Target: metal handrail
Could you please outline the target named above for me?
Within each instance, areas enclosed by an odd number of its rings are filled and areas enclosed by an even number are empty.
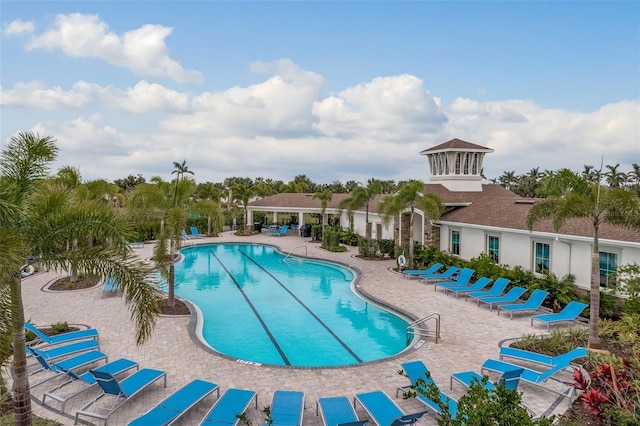
[[[298,246],[293,248],[282,261],[283,262],[285,262],[292,254],[296,249],[300,248],[304,248],[305,250],[305,257],[309,257],[307,255],[307,246],[305,245],[301,245],[303,246]]]
[[[432,313],[432,314],[414,321],[408,325],[406,332],[407,334],[407,341],[409,341],[409,335],[416,335],[426,337],[433,336],[434,333],[427,331],[419,330],[415,330],[416,326],[423,324],[430,320],[435,320],[435,343],[438,343],[440,336],[440,325],[441,319],[439,313]]]

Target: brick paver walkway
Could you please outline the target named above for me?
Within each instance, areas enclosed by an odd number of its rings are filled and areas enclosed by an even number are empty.
[[[419,347],[388,360],[347,368],[308,369],[246,365],[205,350],[190,338],[189,330],[196,318],[180,317],[160,317],[149,343],[136,347],[130,313],[120,297],[105,297],[101,288],[63,292],[46,292],[47,284],[59,276],[53,272],[38,274],[23,281],[23,289],[26,318],[39,326],[62,321],[99,328],[101,348],[113,360],[124,357],[138,361],[141,367],[161,369],[167,372],[167,389],[158,382],[128,402],[110,418],[109,424],[121,425],[140,415],[173,391],[196,377],[219,384],[222,391],[230,387],[252,389],[258,392],[258,409],[253,406],[246,412],[253,425],[260,425],[264,419],[262,408],[268,405],[275,389],[304,390],[306,398],[304,425],[318,425],[322,423],[316,412],[316,398],[343,395],[352,398],[355,393],[382,389],[393,397],[397,386],[406,384],[406,379],[397,374],[401,363],[413,360],[423,360],[431,371],[434,379],[443,391],[457,399],[466,391],[460,384],[449,390],[449,378],[452,373],[467,370],[479,371],[481,363],[489,357],[497,358],[500,342],[527,334],[544,332],[543,328],[531,328],[529,316],[521,316],[512,320],[471,303],[434,290],[433,286],[404,278],[390,269],[395,266],[394,261],[366,261],[356,258],[357,248],[351,247],[345,253],[330,253],[304,238],[296,236],[273,237],[262,234],[250,237],[237,237],[226,231],[220,237],[197,240],[197,243],[235,241],[269,243],[288,253],[298,246],[307,246],[308,256],[343,262],[358,269],[362,274],[359,284],[369,294],[420,318],[435,312],[441,315],[441,340],[436,344],[432,340],[419,343]],[[526,384],[520,384],[525,403],[537,412],[563,412],[568,406],[567,401],[554,394]],[[55,419],[64,424],[73,424],[72,414],[96,392],[90,391],[69,401],[64,416],[34,402],[34,412],[44,417]],[[209,396],[178,423],[184,425],[197,424],[214,401]],[[395,401],[407,412],[425,409],[418,401],[399,399]],[[56,384],[54,380],[31,390],[34,398],[40,400],[43,392]],[[134,250],[143,259],[150,258],[152,246],[146,243],[144,248]],[[419,425],[436,425],[432,415],[420,419]],[[360,407],[357,411],[361,417],[366,417]],[[296,254],[304,252],[297,248]]]

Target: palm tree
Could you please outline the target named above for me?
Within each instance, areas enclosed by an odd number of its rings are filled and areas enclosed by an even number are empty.
[[[413,268],[414,248],[413,227],[415,210],[418,209],[422,211],[424,215],[424,219],[428,219],[434,221],[438,220],[444,209],[444,204],[441,198],[436,194],[431,193],[423,194],[425,187],[421,181],[415,180],[411,180],[402,184],[396,194],[387,197],[382,200],[378,206],[378,210],[385,224],[387,224],[395,217],[408,210],[410,214],[409,223],[409,254],[408,269]]]
[[[13,137],[2,152],[0,159],[0,296],[0,323],[7,326],[0,328],[4,337],[11,335],[13,354],[11,369],[13,381],[13,398],[16,425],[30,425],[32,421],[31,405],[25,346],[24,311],[21,288],[21,269],[37,260],[44,267],[50,269],[69,270],[67,249],[73,236],[83,240],[91,234],[94,244],[89,249],[81,245],[76,255],[77,264],[82,272],[112,277],[118,281],[136,324],[138,345],[144,343],[151,335],[159,309],[160,297],[152,272],[143,264],[133,258],[125,240],[129,230],[111,209],[95,204],[60,203],[61,208],[49,208],[57,202],[49,198],[59,191],[51,191],[50,196],[43,190],[50,165],[58,155],[54,138],[40,136],[31,132],[25,132]]]
[[[330,188],[326,188],[320,192],[315,192],[312,198],[320,200],[321,204],[321,216],[322,232],[324,236],[325,224],[325,214],[328,203],[332,200],[333,194]]]
[[[302,193],[305,191],[305,187],[301,184],[294,181],[290,181],[290,182],[286,184],[282,183],[279,188],[280,193]]]
[[[621,171],[618,171],[619,163],[614,166],[608,165],[605,167],[609,170],[604,173],[605,178],[608,185],[613,188],[618,188],[624,186],[627,180],[627,177],[625,173]]]
[[[194,175],[194,172],[190,171],[186,165],[186,159],[182,163],[174,162],[174,169],[171,174],[177,174],[176,181],[173,199],[174,207],[178,206],[177,205],[178,199],[178,193],[179,183],[184,179],[184,175],[189,174]]]
[[[513,189],[517,181],[516,176],[514,171],[505,171],[498,179],[499,184],[505,188],[509,190]]]
[[[598,349],[600,345],[598,324],[599,316],[600,286],[599,275],[599,226],[604,223],[627,227],[638,226],[636,218],[640,215],[640,202],[637,196],[624,188],[609,188],[592,184],[585,178],[567,169],[563,169],[543,180],[542,193],[549,197],[533,205],[529,211],[526,220],[527,227],[532,230],[535,223],[544,219],[553,219],[554,230],[559,231],[566,221],[573,218],[583,218],[591,221],[593,228],[593,237],[591,267],[590,300],[590,323],[589,347]]]
[[[348,215],[351,216],[355,210],[365,207],[365,227],[366,225],[365,235],[366,239],[371,239],[372,229],[369,219],[369,206],[371,201],[382,192],[382,185],[380,181],[371,179],[366,187],[360,186],[356,186],[351,192],[351,196],[340,201],[337,207],[340,209],[347,209]]]
[[[233,187],[234,201],[236,200],[241,202],[243,207],[243,212],[244,230],[243,232],[246,236],[247,232],[248,208],[248,204],[250,200],[254,195],[253,188],[248,187],[243,184],[238,184]]]
[[[640,165],[637,163],[633,163],[632,166],[632,171],[628,173],[628,177],[631,177],[631,183],[640,184]]]

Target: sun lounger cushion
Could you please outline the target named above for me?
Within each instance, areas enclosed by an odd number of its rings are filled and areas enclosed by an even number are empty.
[[[154,425],[161,426],[168,425],[174,422],[187,412],[191,408],[210,394],[215,390],[219,390],[218,385],[204,380],[196,379],[177,390],[144,414],[130,422],[128,426],[137,425],[143,426],[148,425]]]
[[[239,421],[237,415],[243,414],[252,400],[255,400],[257,405],[256,392],[251,390],[236,389],[230,388],[223,394],[213,406],[201,422],[200,425],[215,426],[213,425],[224,426],[235,426]]]

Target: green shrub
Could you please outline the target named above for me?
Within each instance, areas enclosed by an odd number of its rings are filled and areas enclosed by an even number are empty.
[[[340,245],[341,229],[337,227],[326,227],[322,240],[322,247],[328,250],[337,251],[332,249],[339,247]]]
[[[617,287],[620,293],[627,297],[623,307],[624,312],[630,314],[640,314],[640,265],[634,263],[619,267],[617,273]]]
[[[317,225],[312,225],[311,230],[311,237],[313,241],[317,241],[321,240],[322,234],[322,227],[323,226],[315,224]]]
[[[361,237],[354,231],[352,229],[346,228],[348,229],[343,229],[341,232],[341,238],[340,238],[342,243],[347,244],[351,246],[357,246],[359,243]]]
[[[521,349],[555,356],[569,351],[575,348],[587,345],[589,331],[586,327],[580,326],[570,327],[553,329],[550,335],[543,336],[534,334],[528,334],[521,337],[518,341],[514,342],[511,346]]]
[[[489,254],[482,253],[477,257],[472,259],[467,263],[467,267],[473,269],[476,277],[488,277],[494,279],[494,280],[504,275],[505,269],[494,261]]]
[[[363,238],[361,238],[358,244],[359,255],[366,258],[371,258],[376,257],[379,250],[378,244],[377,240],[371,240],[373,239],[368,240]]]
[[[414,398],[419,394],[437,403],[442,413],[436,419],[438,426],[455,426],[484,425],[507,426],[515,425],[522,426],[538,425],[551,426],[555,420],[554,416],[534,420],[527,409],[522,404],[522,394],[517,390],[506,390],[504,384],[497,384],[496,389],[492,390],[485,388],[489,378],[485,375],[481,381],[473,380],[467,393],[458,399],[457,414],[453,417],[447,400],[443,401],[442,394],[427,372],[424,378],[417,378],[415,384],[410,386],[410,390],[403,393],[403,399]],[[398,372],[404,376],[403,371]]]
[[[380,239],[379,241],[378,239],[379,250],[383,255],[388,253],[391,257],[394,253],[394,249],[395,241],[392,239]]]
[[[577,296],[575,292],[575,276],[572,274],[567,274],[560,279],[554,274],[547,271],[542,278],[538,278],[532,283],[532,288],[537,289],[541,289],[549,292],[549,296],[545,300],[545,305],[553,309],[556,313],[573,300],[577,299]]]
[[[59,334],[69,332],[70,328],[67,322],[57,322],[57,323],[51,325],[52,332],[55,334]]]

